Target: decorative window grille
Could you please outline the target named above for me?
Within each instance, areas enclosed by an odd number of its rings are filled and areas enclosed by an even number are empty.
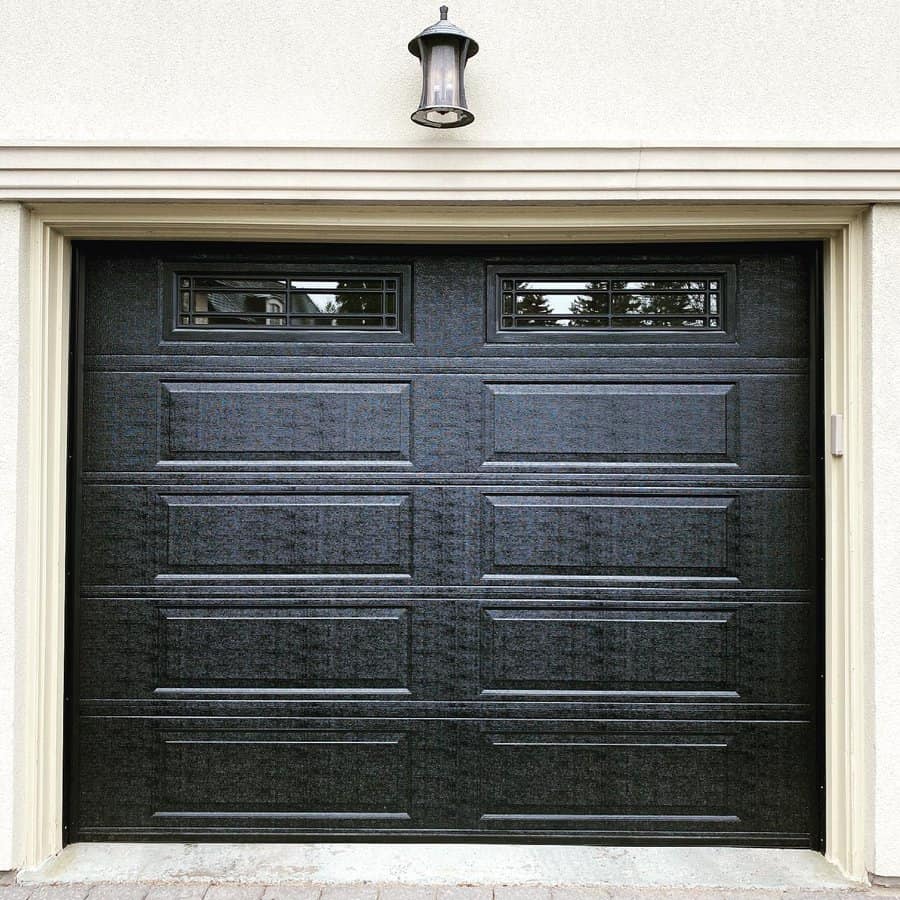
[[[340,330],[384,331],[397,332],[400,319],[400,277],[380,277],[306,274],[251,275],[177,275],[177,327],[190,329],[259,330],[333,331]]]
[[[498,331],[510,331],[629,330],[637,329],[675,331],[722,330],[724,286],[722,276],[655,275],[651,277],[596,274],[586,278],[557,275],[546,277],[539,275],[520,277],[499,276]]]

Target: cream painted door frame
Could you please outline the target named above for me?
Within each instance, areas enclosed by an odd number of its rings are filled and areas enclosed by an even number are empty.
[[[26,579],[28,618],[23,642],[26,677],[26,721],[23,748],[27,771],[21,828],[27,866],[33,866],[58,851],[62,845],[64,664],[65,536],[71,240],[79,238],[153,240],[375,241],[614,242],[807,238],[821,240],[824,246],[825,420],[835,413],[844,416],[844,455],[833,456],[830,429],[826,429],[826,611],[826,855],[852,877],[865,878],[870,802],[867,780],[867,662],[865,651],[869,605],[865,577],[864,497],[866,492],[863,331],[867,310],[863,273],[865,207],[784,205],[679,206],[410,204],[389,206],[224,204],[104,202],[35,205],[31,209],[26,308],[28,393],[27,421],[28,501]]]

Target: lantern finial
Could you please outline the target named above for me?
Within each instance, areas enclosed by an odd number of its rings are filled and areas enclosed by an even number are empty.
[[[448,6],[443,4],[440,8],[440,16],[441,20],[447,20],[448,16]]]

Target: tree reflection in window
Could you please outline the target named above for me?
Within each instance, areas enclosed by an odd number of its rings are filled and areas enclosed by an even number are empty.
[[[722,327],[721,311],[722,276],[707,277],[657,276],[650,278],[601,278],[541,277],[534,278],[501,278],[500,330],[591,329],[718,329]]]
[[[399,278],[311,276],[285,274],[284,276],[236,277],[194,275],[178,277],[179,303],[178,323],[182,327],[241,329],[265,329],[269,328],[315,330],[344,329],[397,330],[399,318]]]

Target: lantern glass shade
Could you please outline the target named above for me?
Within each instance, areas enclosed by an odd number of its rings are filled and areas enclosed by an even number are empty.
[[[478,50],[477,44],[456,27],[446,21],[446,7],[442,7],[440,21],[423,32],[409,43],[409,51],[421,59],[423,86],[419,108],[410,116],[415,123],[429,127],[440,128],[459,127],[474,122],[474,114],[467,108],[464,85],[464,71],[467,59]]]

